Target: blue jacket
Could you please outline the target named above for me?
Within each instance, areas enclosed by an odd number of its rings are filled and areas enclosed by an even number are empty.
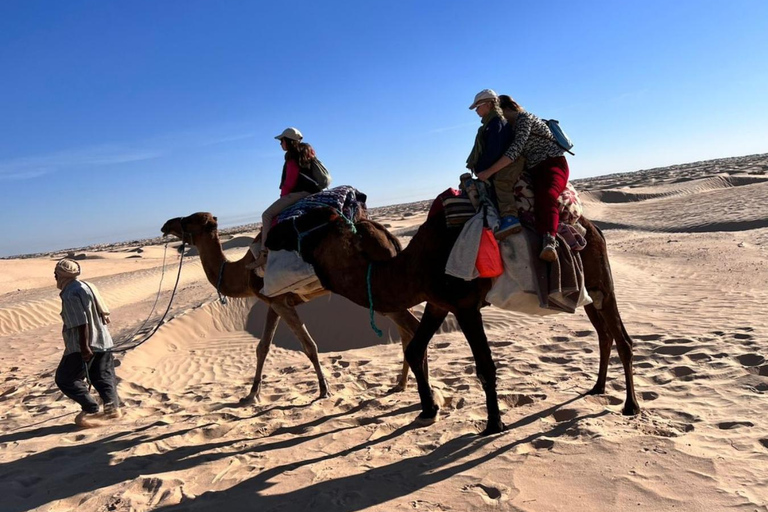
[[[510,125],[502,118],[496,117],[489,122],[484,131],[483,152],[474,169],[475,175],[489,168],[501,157],[512,142],[512,130]]]

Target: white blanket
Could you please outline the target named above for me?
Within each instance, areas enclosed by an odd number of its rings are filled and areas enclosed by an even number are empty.
[[[298,252],[280,250],[282,251],[269,251],[264,278],[264,285],[260,293],[270,297],[298,290],[318,280],[317,276],[312,266],[302,259]]]
[[[532,264],[530,239],[523,233],[510,236],[499,242],[504,266],[504,273],[493,281],[493,285],[485,299],[491,304],[505,310],[543,316],[560,312],[540,307],[537,281],[535,275],[535,270]]]

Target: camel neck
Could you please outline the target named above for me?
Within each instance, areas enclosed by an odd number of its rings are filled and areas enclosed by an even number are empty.
[[[208,281],[220,291],[222,295],[230,297],[241,297],[254,296],[264,283],[253,272],[245,268],[246,264],[254,259],[249,250],[244,257],[236,261],[229,261],[224,254],[217,232],[213,232],[210,237],[205,237],[205,242],[197,245],[201,262]],[[223,268],[224,275],[220,275]]]

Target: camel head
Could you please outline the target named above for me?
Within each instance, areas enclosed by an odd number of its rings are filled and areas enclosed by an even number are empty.
[[[190,244],[195,245],[202,235],[210,235],[217,231],[217,218],[210,213],[206,212],[199,212],[185,217],[179,217],[167,220],[161,229],[162,235],[173,235]]]

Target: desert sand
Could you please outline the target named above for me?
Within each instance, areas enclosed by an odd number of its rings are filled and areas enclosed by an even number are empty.
[[[59,392],[52,377],[62,353],[60,303],[51,270],[66,252],[0,261],[0,510],[86,511],[203,510],[315,511],[638,510],[768,510],[768,319],[768,155],[753,155],[577,180],[587,216],[605,231],[622,319],[635,342],[634,370],[641,413],[633,417],[621,416],[625,380],[614,348],[606,395],[585,396],[597,377],[598,339],[583,311],[538,318],[488,307],[483,310],[486,330],[497,365],[499,394],[506,431],[489,437],[479,437],[487,414],[470,349],[450,317],[429,347],[430,376],[444,403],[439,422],[427,427],[414,423],[420,405],[413,377],[404,393],[389,393],[401,368],[402,353],[395,329],[376,316],[386,335],[379,340],[369,327],[368,311],[336,296],[321,298],[297,308],[321,351],[320,360],[330,380],[331,398],[317,400],[317,381],[308,359],[283,324],[267,361],[260,403],[241,407],[237,400],[248,393],[255,366],[255,349],[264,322],[265,306],[251,298],[219,303],[194,251],[185,260],[178,291],[167,321],[148,342],[119,356],[119,392],[124,402],[123,417],[96,429],[80,429],[72,423],[79,407]],[[176,276],[179,240],[79,249],[84,278],[97,284],[112,310],[112,331],[118,341],[143,326],[162,287],[150,326],[165,308]],[[370,210],[373,217],[388,226],[405,244],[425,217],[431,200]],[[235,232],[222,238],[229,259],[241,258],[255,232]]]

